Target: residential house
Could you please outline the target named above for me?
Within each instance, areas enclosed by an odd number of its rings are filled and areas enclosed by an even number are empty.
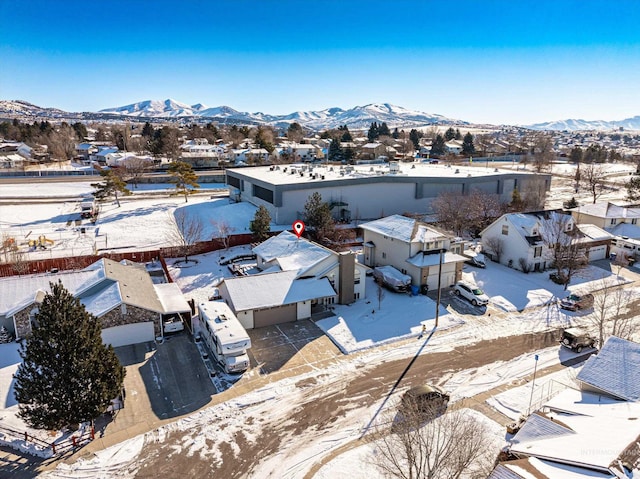
[[[389,265],[412,277],[412,285],[432,290],[437,289],[440,275],[440,287],[450,287],[461,278],[463,264],[466,259],[462,254],[465,245],[459,238],[455,238],[440,231],[433,227],[414,219],[399,215],[392,215],[381,219],[361,224],[360,227],[363,231],[364,257],[365,265],[372,267]]]
[[[98,150],[95,152],[90,154],[90,162],[96,162],[102,165],[106,165],[107,157],[108,155],[119,152],[119,149],[115,146],[98,146]]]
[[[222,162],[226,161],[226,148],[224,144],[209,144],[207,138],[196,138],[185,142],[181,147],[181,155],[180,159],[196,167],[218,167]]]
[[[269,152],[263,148],[252,148],[231,149],[227,154],[228,161],[229,161],[236,165],[255,163],[266,163],[269,158]]]
[[[173,320],[177,317],[190,324],[190,308],[176,284],[155,284],[144,266],[133,263],[120,263],[104,258],[83,270],[48,274],[40,274],[0,278],[0,325],[4,326],[17,338],[25,338],[31,330],[34,316],[45,295],[50,289],[50,283],[60,281],[85,307],[88,312],[101,319],[103,342],[117,346],[152,341],[164,333],[163,322]]]
[[[365,160],[374,160],[387,155],[387,148],[384,144],[376,142],[365,143],[360,149],[359,158]]]
[[[297,162],[301,161],[304,162],[312,162],[323,158],[324,154],[319,146],[312,144],[304,144],[292,142],[287,142],[282,144],[281,149],[281,154],[284,153],[288,155],[293,161]]]
[[[620,224],[638,225],[640,217],[640,207],[619,205],[609,202],[598,202],[598,203],[583,205],[570,210],[576,222],[592,224],[616,234],[613,230]]]
[[[458,155],[462,153],[462,141],[458,140],[451,140],[445,143],[445,148],[447,152],[451,154]]]
[[[640,259],[640,207],[619,205],[609,202],[602,202],[591,204],[578,207],[571,210],[572,216],[578,221],[590,222],[595,225],[604,229],[612,235],[610,251],[627,259],[632,258],[636,260]]]
[[[81,158],[84,160],[90,160],[91,155],[98,152],[98,147],[91,143],[84,142],[84,143],[77,144],[75,148],[76,156]]]
[[[254,248],[256,259],[258,274],[225,279],[218,287],[221,295],[232,308],[246,329],[308,318],[317,310],[322,311],[326,306],[334,303],[349,304],[365,296],[365,278],[366,268],[355,261],[355,256],[352,252],[338,253],[286,231],[270,238]]]
[[[548,245],[560,242],[561,244],[580,243],[579,250],[583,250],[587,260],[592,261],[603,258],[607,256],[611,238],[605,231],[592,225],[581,225],[578,229],[572,216],[555,211],[544,211],[528,213],[512,213],[504,214],[481,232],[483,252],[493,260],[515,269],[524,270],[542,271],[550,267],[553,261],[554,254],[553,249]]]
[[[488,478],[492,479],[533,478],[628,478],[632,470],[637,468],[640,452],[637,446],[640,435],[640,424],[637,420],[640,414],[640,344],[611,336],[598,354],[590,357],[577,376],[581,389],[568,388],[547,401],[541,410],[529,416],[524,424],[511,440],[508,453],[519,460],[501,463]]]

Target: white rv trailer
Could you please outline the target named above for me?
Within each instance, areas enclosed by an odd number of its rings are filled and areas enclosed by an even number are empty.
[[[227,373],[241,373],[249,368],[249,360],[246,350],[252,346],[246,331],[229,307],[222,301],[209,301],[198,304],[199,313],[200,335],[204,342]]]

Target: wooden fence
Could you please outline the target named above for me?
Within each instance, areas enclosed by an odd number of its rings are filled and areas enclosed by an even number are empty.
[[[19,448],[15,443],[17,441],[23,441],[27,445],[31,443],[43,451],[51,451],[52,455],[60,455],[83,446],[92,441],[95,437],[95,431],[93,427],[83,431],[78,431],[68,437],[50,442],[41,439],[29,434],[27,431],[22,432],[5,426],[0,426],[0,432],[6,437],[5,445],[9,447],[29,453],[28,449]]]

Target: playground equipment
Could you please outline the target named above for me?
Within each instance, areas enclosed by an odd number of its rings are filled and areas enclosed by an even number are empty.
[[[2,249],[5,251],[17,251],[18,247],[15,238],[11,237],[9,237],[3,240]]]
[[[55,243],[53,240],[46,238],[46,236],[42,235],[40,235],[37,240],[33,239],[34,240],[29,240],[28,243],[29,247],[33,250],[37,249],[39,247],[42,249],[46,249],[47,245],[47,244],[52,245]]]

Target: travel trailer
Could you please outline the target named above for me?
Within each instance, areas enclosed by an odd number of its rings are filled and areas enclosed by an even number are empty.
[[[241,373],[247,370],[249,366],[247,351],[251,346],[250,339],[246,331],[229,307],[222,301],[209,301],[198,304],[199,320],[199,335],[216,359],[227,373]]]

